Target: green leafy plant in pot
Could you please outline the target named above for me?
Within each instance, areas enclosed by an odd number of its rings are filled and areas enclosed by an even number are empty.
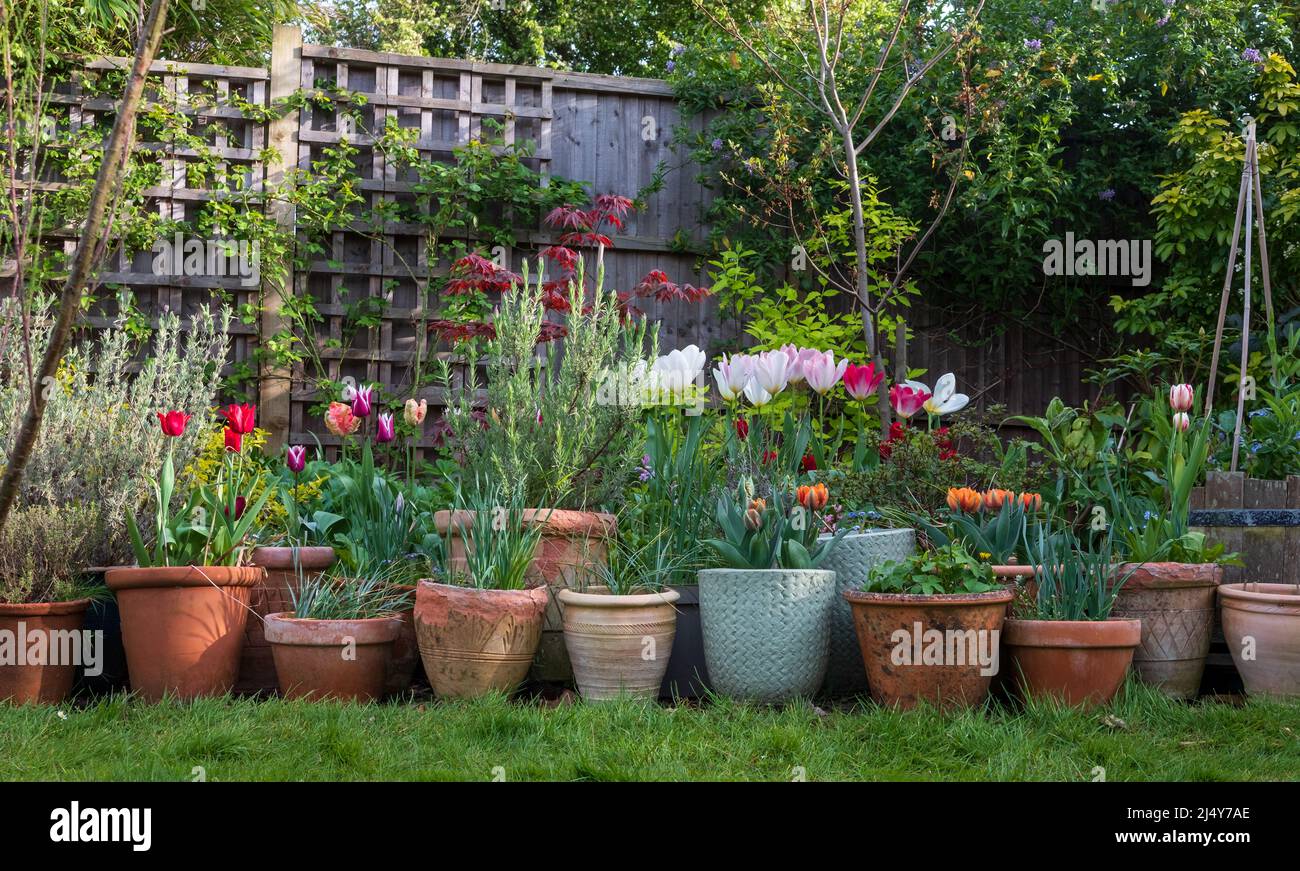
[[[762,702],[778,702],[815,693],[821,685],[827,665],[829,631],[835,592],[835,572],[819,568],[846,532],[819,539],[825,526],[821,513],[830,498],[825,484],[799,488],[791,497],[788,487],[768,486],[768,497],[756,498],[754,481],[745,479],[736,498],[728,491],[718,497],[715,518],[723,537],[706,540],[726,567],[699,571],[700,606],[707,668],[715,689],[725,695]]]
[[[984,702],[992,679],[1000,669],[1000,636],[1007,608],[1013,597],[1013,589],[1000,583],[990,564],[972,555],[960,539],[875,567],[861,590],[847,590],[841,595],[851,606],[872,698],[882,704],[908,708],[924,703],[947,709],[975,706]]]

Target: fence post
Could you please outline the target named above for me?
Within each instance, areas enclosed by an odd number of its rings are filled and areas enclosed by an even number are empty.
[[[270,433],[267,445],[268,451],[278,451],[289,435],[291,419],[292,368],[263,357],[260,365],[259,396],[261,426]],[[293,94],[299,89],[302,64],[302,33],[298,27],[276,25],[273,37],[267,105]],[[268,148],[276,155],[276,164],[266,167],[265,192],[275,191],[282,185],[287,171],[297,166],[299,158],[299,110],[269,122]],[[295,279],[291,260],[282,274],[264,277],[260,335],[262,348],[266,348],[269,339],[284,328],[286,322],[281,313],[283,294],[295,292]],[[295,225],[295,213],[291,204],[277,198],[268,203],[267,212],[281,228],[293,233]]]

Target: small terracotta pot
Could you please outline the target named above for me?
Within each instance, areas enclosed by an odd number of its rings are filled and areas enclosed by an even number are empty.
[[[311,580],[325,571],[336,561],[333,547],[257,547],[252,554],[252,564],[266,568],[266,577],[250,591],[250,608],[254,613],[247,621],[238,679],[234,688],[235,693],[255,694],[276,692],[279,685],[270,644],[265,640],[264,621],[269,614],[291,611],[300,580]]]
[[[1142,621],[1142,643],[1134,655],[1133,665],[1140,680],[1159,689],[1171,698],[1190,699],[1198,695],[1213,630],[1217,589],[1224,573],[1219,565],[1153,562],[1139,565],[1129,563],[1118,566],[1114,572],[1115,580],[1129,576],[1121,588],[1111,612],[1112,618],[1136,618]]]
[[[1267,583],[1225,584],[1218,587],[1224,636],[1235,664],[1249,693],[1282,697],[1300,697],[1300,587],[1292,584]]]
[[[0,700],[18,704],[59,704],[65,700],[73,686],[77,666],[86,650],[81,646],[80,634],[90,598],[62,602],[15,604],[0,603],[0,633],[13,639],[13,662],[0,661]],[[44,650],[36,656],[41,662],[26,661],[33,649],[30,640],[39,638]],[[24,661],[20,665],[17,658],[21,655]]]
[[[415,626],[422,661],[434,692],[440,697],[465,698],[481,696],[493,691],[513,692],[525,678],[538,648],[549,594],[546,586],[522,590],[481,590],[421,580],[416,589]]]
[[[394,642],[388,673],[385,684],[385,695],[390,697],[401,695],[409,690],[420,662],[420,657],[414,622],[414,605],[416,590],[415,585],[398,585],[397,588],[409,594],[410,606],[398,614],[402,624],[401,630]]]
[[[1000,630],[1014,592],[1006,587],[984,593],[923,595],[844,591],[841,596],[851,605],[872,699],[883,705],[911,708],[923,701],[946,710],[981,705],[987,696],[992,677],[999,672]]]
[[[266,617],[266,638],[272,648],[281,693],[286,698],[334,699],[367,702],[381,698],[384,693],[394,642],[402,630],[401,617],[332,620],[298,619],[287,613],[277,613]]]
[[[616,532],[617,520],[615,516],[603,513],[557,509],[536,508],[524,510],[522,521],[525,528],[541,523],[544,530],[526,576],[531,587],[545,584],[556,589],[580,584],[591,567],[606,564],[609,542]],[[552,596],[547,606],[539,649],[532,671],[533,679],[556,682],[572,682],[573,673],[563,635],[563,613],[557,598]],[[458,531],[472,526],[474,511],[456,511],[453,530],[453,511],[439,511],[433,516],[439,532],[449,542],[447,567],[451,572],[464,571],[466,567],[464,542]]]
[[[119,607],[131,688],[147,701],[158,701],[167,693],[182,699],[230,693],[237,677],[252,588],[264,579],[263,567],[191,567],[111,568],[105,574],[106,585],[115,592]]]
[[[1091,621],[1055,621],[1007,619],[1003,627],[1003,637],[1010,659],[1007,665],[1022,696],[1051,695],[1072,706],[1091,707],[1109,703],[1121,687],[1136,648],[1141,643],[1142,623],[1138,619]]]
[[[606,586],[592,586],[582,593],[567,589],[559,590],[558,595],[564,607],[564,636],[580,694],[588,701],[611,699],[623,696],[646,699],[656,699],[672,654],[676,628],[676,603],[680,595],[674,590],[644,594],[612,595]]]

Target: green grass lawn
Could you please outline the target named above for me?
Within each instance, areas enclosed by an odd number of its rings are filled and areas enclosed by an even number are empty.
[[[988,710],[947,717],[932,710],[898,712],[863,703],[822,711],[804,703],[779,710],[723,702],[673,708],[632,703],[544,705],[495,697],[466,703],[423,701],[373,705],[221,699],[150,706],[121,696],[86,707],[0,707],[0,779],[192,779],[200,765],[209,780],[503,779],[508,780],[794,780],[851,780],[938,779],[963,780],[1092,780],[1099,765],[1107,780],[1300,780],[1300,705],[1253,700],[1243,706],[1209,701],[1190,705],[1171,702],[1135,684],[1108,710],[1082,713],[1043,704],[1016,711],[994,705]]]

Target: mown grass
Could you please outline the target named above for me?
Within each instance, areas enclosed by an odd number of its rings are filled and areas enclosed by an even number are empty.
[[[720,700],[697,707],[660,707],[627,702],[551,706],[496,697],[461,703],[418,701],[374,705],[222,699],[152,705],[118,696],[86,707],[0,707],[0,776],[4,779],[187,780],[200,768],[208,780],[599,780],[899,780],[1093,780],[1101,768],[1107,780],[1300,780],[1300,704],[1253,700],[1242,706],[1207,701],[1196,704],[1174,703],[1141,686],[1130,685],[1112,707],[1087,714],[1040,703],[1019,711],[992,704],[988,710],[948,716],[929,709],[897,713],[864,702],[823,711],[805,703],[774,710]]]

